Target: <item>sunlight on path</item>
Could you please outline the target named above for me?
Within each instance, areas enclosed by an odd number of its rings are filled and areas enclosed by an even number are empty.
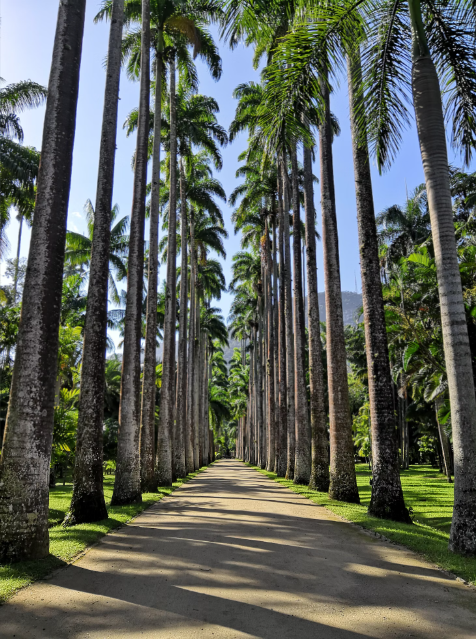
[[[182,638],[309,638],[418,637],[435,638],[474,637],[476,628],[476,592],[451,579],[410,552],[372,538],[310,502],[235,461],[220,461],[121,529],[103,538],[101,543],[74,564],[57,572],[48,580],[21,591],[0,609],[0,637],[47,638],[107,637]]]

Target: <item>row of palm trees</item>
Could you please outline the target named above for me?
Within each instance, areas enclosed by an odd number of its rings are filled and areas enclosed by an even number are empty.
[[[236,292],[231,318],[234,332],[250,342],[250,404],[240,421],[238,440],[239,456],[283,475],[284,460],[287,456],[286,477],[330,493],[334,499],[358,502],[352,441],[342,307],[332,147],[336,124],[330,109],[331,80],[347,67],[368,372],[372,439],[372,492],[369,514],[409,523],[400,483],[396,426],[369,156],[374,154],[381,169],[389,166],[398,149],[402,129],[408,121],[408,69],[412,68],[412,94],[428,197],[439,291],[455,453],[455,503],[449,548],[465,554],[476,554],[476,401],[454,229],[440,82],[444,82],[446,105],[453,131],[453,144],[470,158],[474,144],[475,72],[465,55],[474,45],[474,34],[465,28],[476,20],[473,9],[456,3],[434,3],[418,0],[409,3],[342,0],[330,3],[277,0],[271,2],[230,0],[223,33],[232,45],[242,38],[255,47],[257,61],[267,56],[261,84],[240,86],[235,92],[239,102],[231,133],[248,130],[248,149],[242,157],[246,164],[238,173],[246,178],[235,195],[243,198],[234,215],[235,228],[243,230],[243,246],[251,251],[235,256],[233,285]],[[330,472],[328,464],[327,439],[317,295],[312,160],[316,142],[312,129],[316,130],[319,146],[323,254],[326,297],[326,339],[329,410]],[[309,307],[308,317],[310,398],[306,398],[305,331],[302,279],[300,206],[304,203]],[[303,148],[301,166],[298,161],[297,144]],[[289,233],[290,211],[292,215],[292,248]]]
[[[373,482],[370,514],[408,522],[400,483],[395,423],[369,157],[373,152],[380,167],[388,166],[396,152],[406,116],[407,68],[412,67],[412,92],[426,182],[435,251],[455,450],[455,505],[450,545],[456,552],[476,553],[476,403],[454,234],[440,80],[444,80],[454,143],[470,157],[474,139],[474,72],[471,66],[473,7],[454,3],[342,0],[328,3],[302,0],[105,0],[97,19],[109,18],[111,26],[87,315],[85,330],[74,493],[68,524],[105,518],[101,458],[104,364],[107,323],[108,262],[120,67],[125,60],[129,75],[141,77],[130,232],[117,469],[113,504],[139,501],[143,489],[166,483],[209,459],[208,383],[211,346],[206,332],[226,340],[223,324],[209,303],[224,285],[198,236],[201,212],[209,213],[209,235],[222,226],[219,216],[186,196],[188,183],[195,184],[189,150],[211,136],[226,143],[226,133],[203,128],[201,136],[193,137],[201,116],[193,115],[179,134],[181,101],[175,78],[178,65],[186,96],[197,85],[192,56],[201,55],[217,79],[221,72],[219,55],[205,24],[220,19],[223,38],[233,46],[242,39],[255,47],[257,64],[266,55],[262,84],[238,88],[239,109],[229,135],[247,129],[250,144],[242,159],[244,183],[233,199],[242,198],[233,219],[251,253],[235,260],[233,330],[246,344],[251,338],[250,399],[238,433],[239,455],[347,501],[358,501],[353,459],[342,307],[332,152],[332,140],[338,128],[330,109],[331,81],[346,64],[349,89],[372,429]],[[7,422],[0,466],[0,560],[43,557],[48,551],[47,512],[62,274],[86,0],[60,4],[49,87],[35,214]],[[161,145],[167,149],[167,270],[160,411],[156,453],[154,449],[156,339],[158,212],[165,195],[160,187]],[[312,159],[315,143],[313,128],[318,132],[326,297],[330,446],[329,468],[316,278]],[[147,329],[141,392],[141,340],[148,157],[152,157],[150,252],[148,266]],[[310,403],[306,391],[306,344],[301,253],[302,236],[301,205],[303,200],[306,220]],[[179,226],[182,257],[179,301],[178,372],[176,368],[176,255]],[[186,276],[188,242],[190,246],[190,278]],[[153,118],[150,112],[151,86],[155,93]],[[167,127],[162,124],[165,105],[169,109]],[[208,107],[208,122],[214,121],[213,107]],[[241,271],[248,259],[249,273]],[[297,147],[303,148],[301,165]]]
[[[209,428],[208,390],[213,352],[227,341],[227,330],[218,310],[210,305],[225,287],[221,264],[208,256],[212,249],[224,256],[222,237],[226,237],[222,215],[214,197],[226,199],[220,183],[213,178],[212,165],[221,168],[219,146],[227,143],[227,134],[216,122],[217,102],[195,94],[198,82],[193,57],[201,56],[216,80],[221,76],[221,61],[206,24],[214,18],[220,4],[208,1],[156,0],[105,0],[96,20],[109,19],[110,29],[104,109],[96,200],[89,263],[89,283],[82,363],[73,495],[65,526],[107,518],[103,489],[102,447],[108,292],[110,286],[111,222],[120,75],[123,64],[132,78],[140,78],[139,108],[127,119],[129,132],[138,131],[134,164],[134,190],[127,251],[127,281],[116,476],[112,504],[140,502],[142,491],[153,491],[211,461],[213,449]],[[48,555],[48,483],[53,425],[54,396],[67,214],[85,11],[85,2],[60,4],[45,119],[45,129],[35,215],[9,407],[0,468],[0,559],[7,562]],[[167,260],[160,404],[156,442],[157,302],[159,251],[163,251]],[[144,362],[141,368],[145,249],[144,222],[150,212]],[[68,237],[69,259],[81,260],[82,239]],[[161,210],[167,233],[159,248],[159,214]],[[176,253],[179,246],[182,256],[179,274],[176,269]],[[175,344],[177,314],[179,318],[177,365]],[[150,159],[152,178],[148,188],[147,170]],[[180,278],[179,301],[177,306],[177,274]],[[153,111],[150,106],[151,88],[154,92]],[[161,148],[166,150],[165,162],[161,160]]]

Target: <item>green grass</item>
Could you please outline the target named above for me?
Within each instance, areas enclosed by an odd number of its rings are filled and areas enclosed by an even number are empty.
[[[314,491],[303,485],[296,485],[282,478],[277,478],[275,474],[253,467],[270,478],[331,511],[337,515],[379,534],[398,544],[403,545],[425,557],[429,561],[475,585],[476,585],[476,558],[464,558],[449,551],[448,544],[452,513],[454,490],[453,485],[447,483],[446,477],[430,466],[422,465],[411,466],[410,470],[401,472],[401,479],[406,505],[412,508],[414,524],[410,525],[372,517],[368,515],[367,508],[370,500],[371,488],[369,483],[370,473],[366,464],[356,465],[361,505],[357,505],[330,500],[326,493]]]
[[[105,520],[90,524],[84,524],[64,529],[61,524],[69,507],[73,488],[71,480],[67,479],[65,485],[58,485],[50,490],[50,510],[49,514],[50,552],[49,557],[39,560],[17,563],[13,565],[0,566],[0,604],[4,602],[18,590],[37,580],[45,577],[55,569],[71,562],[76,556],[95,543],[110,531],[119,527],[128,522],[150,506],[172,492],[177,488],[194,477],[207,467],[203,467],[198,471],[189,475],[184,479],[180,479],[174,483],[172,488],[159,488],[158,493],[147,493],[142,495],[143,503],[117,507],[109,507],[113,491],[114,476],[104,476],[104,490],[109,517]]]

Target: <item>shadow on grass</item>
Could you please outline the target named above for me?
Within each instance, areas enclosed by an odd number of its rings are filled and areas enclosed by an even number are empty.
[[[357,477],[362,505],[357,505],[330,500],[326,493],[310,490],[306,485],[296,485],[291,481],[279,478],[275,474],[251,465],[247,465],[296,493],[305,497],[336,514],[366,529],[379,534],[422,555],[427,560],[475,585],[476,585],[476,558],[463,557],[448,551],[449,533],[453,503],[453,485],[447,484],[445,478],[434,470],[429,474],[427,466],[420,469],[412,469],[401,474],[402,484],[406,504],[413,509],[414,524],[410,525],[372,517],[367,512],[371,489],[368,480],[370,476],[364,465],[357,465]]]
[[[54,487],[50,492],[49,528],[50,550],[49,556],[40,560],[21,562],[11,565],[0,565],[0,605],[21,588],[47,576],[53,571],[68,564],[79,554],[94,544],[109,532],[127,523],[146,509],[174,491],[183,484],[191,480],[208,467],[202,467],[200,470],[174,482],[172,487],[160,487],[158,492],[143,494],[142,503],[115,507],[109,507],[114,485],[114,478],[104,477],[104,492],[108,509],[109,518],[93,523],[87,523],[65,528],[61,526],[70,504],[72,492],[72,485]]]

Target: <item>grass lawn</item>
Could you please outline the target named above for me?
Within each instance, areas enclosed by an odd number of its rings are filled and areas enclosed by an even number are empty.
[[[77,555],[92,545],[110,531],[128,522],[148,507],[173,491],[182,484],[191,479],[207,467],[203,467],[200,471],[188,475],[186,479],[181,479],[174,483],[172,488],[160,488],[158,493],[143,494],[143,500],[141,504],[116,507],[109,507],[113,491],[114,477],[109,475],[104,477],[104,491],[107,505],[109,518],[92,524],[84,524],[64,529],[61,525],[70,504],[73,486],[70,479],[66,479],[66,484],[62,486],[62,480],[50,492],[49,530],[50,536],[50,554],[46,559],[17,563],[13,565],[0,566],[0,604],[10,597],[19,589],[37,580],[45,577],[53,570],[72,561]]]
[[[361,505],[357,505],[330,500],[326,493],[309,490],[307,486],[295,484],[282,478],[277,478],[275,474],[253,467],[270,478],[350,521],[384,536],[394,542],[405,546],[417,552],[433,563],[476,585],[476,558],[464,558],[448,551],[448,543],[453,504],[454,488],[438,470],[426,465],[412,465],[410,470],[400,472],[406,505],[413,510],[412,516],[414,521],[414,525],[409,525],[372,517],[367,514],[367,508],[370,500],[371,488],[369,483],[370,475],[367,465],[359,464],[356,466]]]

